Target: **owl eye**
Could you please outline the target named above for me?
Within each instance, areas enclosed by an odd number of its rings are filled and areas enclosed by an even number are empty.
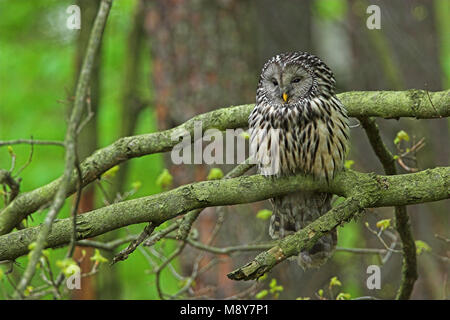
[[[302,79],[298,77],[299,78],[295,78],[290,82],[293,83],[299,83]]]
[[[275,87],[276,85],[277,87],[278,83],[277,80],[273,78],[271,81]]]

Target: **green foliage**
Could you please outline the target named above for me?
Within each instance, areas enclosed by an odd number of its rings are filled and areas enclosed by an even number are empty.
[[[105,263],[109,260],[102,256],[99,250],[100,249],[95,249],[95,253],[94,254],[90,259],[91,260],[98,264],[101,263]]]
[[[77,263],[71,258],[64,258],[66,259],[58,260],[56,262],[56,266],[63,272],[66,277],[68,277],[76,273],[82,272],[81,271],[81,270]]]
[[[417,255],[423,254],[421,253],[423,252],[431,252],[432,249],[431,248],[427,243],[421,240],[416,240],[415,242]]]
[[[158,177],[156,181],[156,184],[163,189],[167,190],[168,189],[172,186],[173,181],[173,177],[168,170],[169,169],[164,169],[160,175]]]
[[[349,300],[351,297],[352,296],[348,293],[344,293],[342,292],[338,294],[336,298],[336,300]]]
[[[243,137],[245,140],[249,140],[250,136],[250,134],[246,131],[245,131],[240,134],[242,138]]]
[[[140,181],[136,181],[132,183],[132,188],[137,191],[138,190],[142,187],[142,182]]]
[[[0,140],[25,139],[32,138],[42,140],[63,140],[65,135],[67,114],[73,97],[76,73],[74,59],[79,31],[65,28],[66,8],[75,2],[68,0],[35,0],[31,1],[0,1],[0,69],[12,72],[0,72],[1,89],[0,94]],[[132,26],[133,12],[137,0],[130,1],[114,1],[104,35],[101,58],[101,96],[97,122],[99,131],[99,147],[105,147],[119,138],[120,106],[122,98],[123,69],[129,30]],[[153,299],[157,297],[154,285],[154,276],[145,273],[149,266],[145,257],[138,250],[124,262],[113,267],[119,272],[116,280],[120,285],[122,299]],[[39,146],[35,145],[32,162],[21,174],[21,192],[29,191],[52,181],[62,175],[64,163],[64,148],[53,146]],[[146,181],[155,181],[162,168],[162,154],[157,154],[128,161],[129,173],[126,183],[126,189],[131,187],[136,190],[132,197],[140,197],[160,192],[161,188],[154,184]],[[31,149],[29,145],[16,145],[10,148],[0,146],[0,168],[10,168],[11,162],[10,149],[16,156],[16,168],[19,168],[28,161]],[[140,115],[135,134],[154,132],[156,128],[155,111],[148,106]],[[170,272],[164,271],[161,276],[165,292],[172,293],[179,289],[177,281]],[[57,270],[56,261],[65,259],[67,247],[43,251],[44,256],[51,253],[51,267]],[[141,57],[141,79],[149,79],[150,62],[148,52]],[[27,221],[27,228],[40,224],[46,216],[45,210]],[[134,225],[118,232],[117,237],[142,231],[143,225]],[[148,83],[144,80],[138,87],[144,100],[151,100]],[[70,197],[57,218],[69,217],[71,199]],[[159,244],[155,247],[162,252],[170,252],[176,244],[172,242],[162,249]],[[36,288],[46,283],[37,275],[31,284]],[[96,207],[104,205],[101,192],[96,192]],[[14,290],[8,282],[4,282],[5,292],[9,294]],[[24,265],[28,263],[27,256],[17,258],[17,263]],[[178,268],[176,259],[172,264]],[[103,182],[107,188],[108,183]]]
[[[355,160],[346,160],[344,166],[346,167],[344,168],[351,169],[355,162],[353,161]]]
[[[269,291],[267,289],[263,289],[265,290],[262,290],[255,295],[255,298],[258,299],[262,299],[268,295]]]
[[[119,165],[117,165],[113,167],[108,170],[102,174],[102,178],[111,178],[115,177],[115,176],[119,169]]]
[[[263,220],[267,220],[271,217],[272,213],[272,211],[267,209],[261,209],[263,210],[259,210],[256,215],[257,218]]]
[[[336,276],[335,276],[331,278],[329,284],[329,288],[331,288],[335,286],[342,286],[341,282],[340,282]]]
[[[278,298],[280,293],[284,290],[283,286],[277,284],[277,280],[274,278],[273,278],[270,283],[269,286],[269,291],[274,298],[276,299]]]
[[[397,134],[395,139],[394,140],[394,144],[398,144],[402,141],[409,141],[410,139],[409,135],[403,130],[400,130]]]
[[[207,177],[207,180],[215,180],[223,178],[224,175],[222,170],[219,168],[212,168],[209,173]]]
[[[376,224],[377,228],[382,229],[380,230],[385,230],[390,227],[390,225],[391,219],[382,219],[384,220],[379,220]]]
[[[318,291],[318,295],[321,299],[322,298],[324,293],[323,289],[319,289]]]

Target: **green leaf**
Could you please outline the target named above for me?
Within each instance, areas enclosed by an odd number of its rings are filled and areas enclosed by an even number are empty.
[[[379,220],[376,224],[377,228],[380,228],[382,230],[386,230],[390,225],[390,223],[391,219],[382,219],[384,220]]]
[[[269,291],[265,289],[261,291],[256,294],[255,297],[257,299],[261,299],[267,296],[268,292]]]
[[[405,141],[409,141],[410,139],[409,135],[403,130],[400,130],[397,134],[395,140],[394,138],[394,143],[397,144],[404,140]]]
[[[420,240],[416,240],[415,242],[417,255],[419,255],[423,252],[430,252],[432,250],[430,246],[425,242]]]
[[[351,169],[351,168],[355,162],[352,160],[346,160],[344,166],[346,167],[344,168],[350,169]]]
[[[132,183],[132,188],[137,191],[138,190],[140,189],[142,185],[141,181],[136,181]]]
[[[269,284],[270,289],[270,293],[276,295],[277,295],[277,292],[280,292],[284,290],[283,286],[279,285],[277,285],[277,281],[274,277]]]
[[[323,289],[319,289],[318,292],[319,297],[323,297]]]
[[[296,300],[310,300],[310,297],[297,297]]]
[[[274,278],[272,278],[270,283],[269,286],[271,288],[275,287],[277,284],[277,280]]]
[[[56,261],[56,266],[61,269],[61,270],[67,278],[68,277],[76,273],[82,272],[81,271],[81,270],[77,263],[71,258],[64,258],[66,259]]]
[[[100,254],[100,253],[99,249],[95,249],[95,251],[94,255],[89,259],[96,262],[97,263],[104,263],[108,262],[108,260]]]
[[[330,281],[329,286],[331,289],[334,286],[339,286],[343,285],[341,283],[336,276],[334,277],[332,277]]]
[[[12,146],[8,146],[7,149],[11,157],[15,156],[14,150],[13,150]]]
[[[348,293],[344,293],[342,292],[338,294],[336,298],[336,300],[349,300],[351,297],[352,296]]]
[[[258,211],[256,215],[257,218],[262,220],[266,220],[270,218],[272,214],[272,211],[267,209],[263,209],[259,211]]]
[[[46,250],[42,250],[42,255],[48,258],[50,258],[50,249],[44,249]]]
[[[25,290],[24,291],[24,296],[29,296],[33,290],[34,288],[31,286],[27,286]]]
[[[115,176],[119,169],[119,165],[117,165],[113,167],[108,170],[102,174],[102,178],[113,178]]]
[[[248,140],[250,137],[249,133],[246,131],[245,131],[240,134],[241,136],[242,137],[246,140]]]
[[[264,274],[257,279],[257,280],[261,282],[262,281],[266,280],[268,276],[267,277],[267,273],[264,273]]]
[[[224,175],[221,169],[219,168],[212,168],[209,173],[207,177],[207,180],[217,180],[223,178]]]
[[[2,281],[4,277],[4,273],[3,269],[0,268],[0,281]]]
[[[162,188],[165,189],[167,189],[171,187],[173,182],[173,178],[171,174],[169,173],[168,169],[164,169],[163,171],[158,177],[156,181],[156,184]]]

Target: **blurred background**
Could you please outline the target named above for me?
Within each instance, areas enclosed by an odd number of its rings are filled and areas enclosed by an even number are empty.
[[[259,73],[265,61],[276,54],[288,51],[307,51],[320,57],[335,73],[338,92],[357,90],[405,90],[411,88],[439,91],[450,88],[450,0],[417,1],[307,0],[216,0],[114,0],[94,71],[90,91],[89,108],[94,115],[79,137],[79,154],[82,159],[122,136],[153,132],[173,127],[198,114],[226,106],[254,103]],[[100,1],[86,0],[45,0],[23,1],[0,0],[0,140],[24,139],[63,140],[78,73],[92,24]],[[401,256],[395,253],[381,266],[382,286],[380,290],[367,290],[367,265],[380,264],[379,256],[338,252],[322,269],[304,272],[295,262],[286,262],[276,267],[249,298],[269,287],[273,278],[281,288],[278,296],[269,294],[265,298],[292,299],[305,296],[316,300],[319,288],[328,291],[330,279],[336,276],[342,284],[336,292],[327,294],[333,299],[339,290],[355,297],[366,295],[393,299],[401,279]],[[173,187],[190,182],[205,180],[211,167],[204,165],[172,165],[169,154],[148,156],[129,161],[84,190],[80,211],[86,212],[112,202],[121,194],[129,200],[162,191],[156,180],[165,168],[173,175]],[[106,263],[95,276],[83,278],[82,289],[71,292],[66,298],[81,299],[156,299],[155,279],[151,271],[158,255],[169,255],[177,245],[175,241],[166,238],[150,250],[138,250],[125,261],[111,267]],[[449,248],[435,234],[449,238],[449,222],[450,200],[408,207],[415,238],[432,248],[418,256],[419,276],[412,299],[442,299],[448,296],[448,260]],[[409,165],[421,170],[449,164],[449,120],[377,119],[384,141],[393,153],[398,152],[393,141],[400,130],[407,132],[410,142],[403,141],[405,149],[424,137],[425,145]],[[258,210],[271,207],[268,201],[226,208],[223,225],[214,246],[221,247],[268,241],[268,221],[256,217]],[[221,256],[216,265],[197,278],[190,294],[200,297],[226,298],[244,292],[252,284],[232,282],[224,275],[256,256],[255,251],[228,256]],[[21,192],[28,191],[50,182],[62,174],[64,162],[64,149],[58,146],[34,146],[32,161],[21,174]],[[371,209],[357,221],[339,228],[339,246],[349,248],[384,248],[379,239],[364,226],[367,221],[373,229],[378,220],[393,218],[393,208]],[[357,119],[352,119],[350,160],[357,171],[384,173]],[[186,283],[178,275],[188,276],[200,251],[187,246],[182,254],[161,275],[162,288],[168,294],[176,292]],[[202,242],[208,238],[217,222],[218,214],[214,208],[205,210],[194,225]],[[381,30],[369,30],[366,25],[367,7],[373,3],[381,9]],[[66,25],[69,14],[65,10],[74,3],[81,7],[81,30],[69,30]],[[100,240],[105,241],[141,232],[144,225],[137,225],[102,236]],[[31,149],[29,145],[17,145],[13,147],[18,168],[29,160]],[[0,147],[0,168],[10,169],[11,156],[6,147]],[[27,262],[27,257],[22,257],[11,279],[17,282]],[[27,221],[27,225],[38,225],[47,212],[42,210]],[[12,282],[1,279],[0,298],[12,290]],[[64,248],[51,251],[54,263],[65,255]],[[69,199],[59,217],[67,217],[73,199]],[[207,265],[215,256],[207,253],[200,264]],[[88,272],[91,261],[83,259],[82,269]],[[77,249],[76,255],[92,255],[92,251]],[[218,166],[226,173],[233,166]],[[39,287],[41,279],[36,278],[32,286]],[[110,259],[111,253],[101,252]]]

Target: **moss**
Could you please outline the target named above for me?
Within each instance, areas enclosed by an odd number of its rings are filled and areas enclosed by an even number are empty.
[[[412,204],[449,198],[450,167],[432,169],[417,173],[391,176],[382,176],[347,170],[340,173],[328,184],[314,180],[310,177],[302,175],[270,179],[260,175],[244,176],[236,178],[199,182],[184,186],[162,193],[146,197],[121,202],[83,214],[77,219],[79,239],[93,237],[128,225],[149,222],[161,223],[193,210],[210,206],[227,205],[255,202],[299,190],[330,192],[347,198],[344,202],[332,209],[333,214],[326,214],[305,229],[305,233],[295,234],[295,238],[285,238],[280,246],[285,256],[293,255],[300,246],[311,245],[320,236],[339,225],[346,223],[359,213],[361,208]],[[0,236],[0,260],[13,260],[28,252],[28,245],[35,240],[39,227],[33,227]],[[48,247],[54,247],[69,244],[72,228],[72,218],[58,220],[53,226],[48,239]],[[384,181],[391,186],[387,189],[378,181]],[[315,232],[310,240],[307,232]]]

